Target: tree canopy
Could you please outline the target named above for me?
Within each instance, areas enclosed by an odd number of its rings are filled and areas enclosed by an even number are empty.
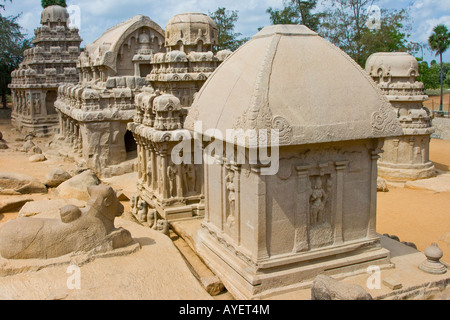
[[[275,9],[270,7],[265,11],[269,13],[272,24],[301,24],[306,26],[314,31],[318,31],[320,23],[320,18],[322,17],[322,13],[313,13],[313,10],[315,10],[317,5],[317,0],[309,0],[305,1],[299,0],[284,0],[283,3],[284,7],[281,9]]]
[[[234,32],[235,24],[239,18],[237,10],[230,11],[225,8],[218,8],[214,13],[209,12],[209,16],[216,22],[218,29],[218,44],[215,49],[218,51],[225,49],[228,49],[233,51],[237,49],[246,42],[248,41],[248,38],[240,38],[243,34]]]
[[[0,94],[3,107],[6,107],[6,96],[9,92],[8,85],[11,81],[11,72],[17,68],[23,59],[23,51],[31,46],[31,40],[25,38],[21,28],[17,21],[20,16],[6,17],[3,16],[0,11],[0,67]],[[0,7],[4,10],[4,5]]]
[[[66,1],[64,0],[42,0],[41,2],[42,6],[44,9],[49,6],[56,5],[62,6],[63,7],[67,7]]]
[[[347,53],[363,68],[368,57],[373,53],[382,51],[386,52],[407,51],[410,45],[408,41],[408,28],[406,24],[409,19],[408,10],[381,10],[377,28],[371,28],[368,8],[376,2],[376,0],[323,0],[322,12],[317,11],[317,0],[306,1],[296,0],[284,0],[282,9],[275,9],[271,7],[267,9],[272,24],[303,24],[315,31]]]
[[[433,30],[433,34],[429,38],[428,42],[431,49],[436,52],[436,56],[440,56],[440,78],[439,76],[440,82],[441,91],[440,104],[440,111],[443,111],[443,97],[444,75],[443,60],[442,55],[447,51],[450,46],[450,34],[447,27],[445,25],[441,24],[436,26]]]

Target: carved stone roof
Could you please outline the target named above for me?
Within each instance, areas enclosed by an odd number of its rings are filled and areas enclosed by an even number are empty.
[[[373,77],[398,77],[402,78],[417,77],[419,76],[419,67],[417,59],[411,55],[407,53],[403,52],[379,52],[371,55],[368,59],[366,63],[366,71]]]
[[[200,41],[202,41],[204,45],[215,45],[218,43],[217,36],[217,26],[213,19],[202,13],[183,13],[175,16],[169,20],[166,26],[166,46],[169,47],[176,46],[181,41],[185,46],[196,45]]]
[[[65,23],[69,22],[69,14],[66,8],[63,7],[58,5],[47,6],[42,12],[41,15],[41,24],[44,24],[48,22],[58,22]]]
[[[231,55],[211,76],[202,88],[193,104],[185,123],[185,129],[194,130],[195,121],[202,121],[203,135],[207,129],[215,129],[225,135],[227,129],[280,129],[280,145],[295,145],[396,136],[402,135],[402,130],[393,108],[367,73],[342,51],[304,26],[290,25],[278,25],[264,28],[247,43]]]
[[[99,38],[91,44],[86,45],[84,52],[80,56],[80,67],[99,66],[107,66],[116,71],[116,62],[118,53],[121,46],[127,37],[133,32],[142,27],[147,27],[151,29],[162,39],[164,39],[164,32],[161,27],[148,17],[142,15],[138,15],[109,29]]]

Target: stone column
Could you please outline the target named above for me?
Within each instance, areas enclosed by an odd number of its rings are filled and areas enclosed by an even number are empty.
[[[309,180],[309,170],[312,166],[298,166],[295,168],[297,172],[298,190],[298,195],[299,197],[296,202],[296,206],[297,208],[295,218],[295,242],[293,252],[296,253],[309,250],[308,229],[309,221],[309,210],[308,205],[309,201],[307,192],[308,188]]]
[[[344,242],[343,233],[343,218],[344,184],[345,171],[347,167],[349,161],[344,161],[335,163],[336,169],[336,212],[334,218],[334,245],[340,244]]]

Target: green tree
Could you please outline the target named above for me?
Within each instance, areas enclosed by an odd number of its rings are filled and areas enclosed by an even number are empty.
[[[42,0],[41,3],[42,7],[45,8],[49,6],[56,5],[62,6],[63,7],[67,7],[66,1],[64,0]]]
[[[425,61],[420,60],[422,59],[418,59],[419,63],[419,77],[417,77],[417,81],[423,82],[425,90],[431,89],[435,89],[439,87],[439,67],[440,66],[435,63],[430,65]]]
[[[209,12],[209,16],[216,22],[218,29],[218,44],[215,49],[215,50],[219,51],[224,49],[228,49],[233,51],[237,49],[242,45],[250,39],[246,38],[240,38],[243,34],[234,32],[235,24],[239,18],[237,10],[230,11],[225,8],[218,8],[214,13]]]
[[[11,72],[17,68],[23,59],[23,51],[31,46],[31,41],[25,38],[21,28],[17,21],[20,16],[8,17],[3,17],[0,11],[0,86],[1,104],[5,109],[7,106],[7,96],[10,92],[7,85],[11,82]],[[4,10],[4,5],[0,7]]]
[[[270,16],[270,18],[272,25],[283,24],[299,24],[299,20],[297,12],[295,12],[291,6],[287,6],[282,9],[275,9],[271,7],[269,7],[266,11]]]
[[[306,1],[298,0],[283,0],[283,9],[276,9],[269,7],[266,11],[270,16],[271,24],[301,24],[306,26],[314,31],[318,31],[320,24],[320,20],[323,15],[322,13],[312,13],[316,8],[317,4],[317,0],[310,0]]]
[[[364,67],[367,59],[370,55],[376,52],[385,51],[391,52],[396,51],[408,51],[410,46],[407,39],[410,36],[407,34],[408,28],[406,24],[409,20],[409,15],[407,9],[399,10],[381,10],[377,28],[369,28],[369,17],[368,8],[376,1],[372,0],[324,0],[327,5],[319,30],[319,33],[347,53],[359,64]]]
[[[442,58],[444,51],[445,53],[450,46],[450,34],[447,27],[442,24],[436,26],[433,30],[433,34],[429,38],[428,42],[431,49],[436,52],[436,56],[440,56],[440,85],[441,89],[440,106],[440,111],[443,112],[443,93],[444,79],[443,60]]]

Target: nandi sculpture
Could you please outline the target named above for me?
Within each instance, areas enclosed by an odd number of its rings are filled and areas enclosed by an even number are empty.
[[[50,259],[74,253],[87,253],[91,252],[102,253],[126,246],[131,243],[132,239],[130,232],[122,228],[115,229],[114,224],[114,219],[122,214],[124,209],[112,188],[105,185],[91,186],[88,190],[91,197],[85,208],[80,208],[70,205],[60,208],[60,219],[19,218],[6,223],[0,230],[0,255],[7,259]]]

